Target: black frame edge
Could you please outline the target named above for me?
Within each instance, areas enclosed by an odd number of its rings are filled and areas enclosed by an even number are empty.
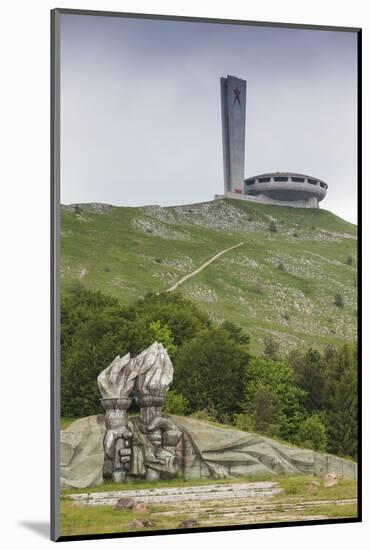
[[[357,314],[358,366],[358,452],[357,460],[358,462],[358,516],[360,521],[362,521],[362,506],[363,508],[362,493],[363,465],[362,454],[362,356],[362,259],[362,29],[357,30],[357,249],[358,258],[357,277]]]
[[[51,378],[50,399],[50,407],[51,425],[50,429],[51,447],[51,460],[50,469],[51,481],[50,485],[51,489],[50,494],[51,503],[50,514],[50,540],[57,541],[60,537],[59,521],[60,513],[60,477],[59,473],[60,455],[59,435],[60,429],[60,300],[59,265],[60,248],[59,244],[60,226],[60,187],[59,183],[60,171],[60,49],[59,36],[60,26],[58,10],[51,10],[50,59],[51,80],[50,85],[50,134],[51,138],[50,149],[50,200],[51,222],[50,245],[50,260],[51,266],[50,295],[51,302],[50,317],[51,334],[50,357],[50,374]]]
[[[325,25],[307,24],[246,20],[202,17],[196,16],[183,16],[167,14],[156,14],[129,12],[124,12],[92,10],[68,8],[54,8],[59,14],[74,15],[103,16],[108,17],[116,17],[140,19],[187,22],[194,22],[214,24],[220,24],[243,25],[265,27],[292,28],[308,30],[336,31],[341,32],[357,32],[362,29],[358,27],[333,26]]]
[[[218,532],[231,531],[242,531],[259,529],[297,527],[307,527],[315,525],[333,525],[355,523],[359,523],[362,521],[357,517],[352,518],[339,518],[324,520],[313,520],[293,522],[267,523],[240,525],[209,527],[182,529],[175,529],[151,531],[117,532],[113,533],[101,534],[60,536],[57,542],[64,542],[86,540],[95,540],[120,538],[146,537],[172,535],[178,534]]]

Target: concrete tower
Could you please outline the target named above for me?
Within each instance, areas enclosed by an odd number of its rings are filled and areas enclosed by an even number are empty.
[[[246,106],[246,81],[233,76],[228,75],[227,78],[221,78],[221,97],[222,119],[223,152],[224,174],[224,191],[226,195],[229,192],[239,193],[243,194],[244,190],[244,168],[245,146],[245,128]]]

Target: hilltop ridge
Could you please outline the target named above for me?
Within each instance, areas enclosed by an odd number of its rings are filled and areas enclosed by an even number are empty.
[[[244,328],[251,336],[252,350],[261,349],[264,337],[269,335],[279,341],[284,352],[299,345],[320,347],[356,339],[357,227],[324,209],[304,209],[260,204],[232,199],[221,200],[170,207],[157,206],[121,207],[97,203],[62,206],[61,225],[62,254],[61,265],[62,293],[77,284],[115,296],[123,303],[129,303],[149,292],[164,291],[188,274],[207,264],[204,269],[182,283],[178,290],[197,303],[216,321],[231,320]],[[335,305],[335,294],[341,294],[343,308]],[[207,265],[209,259],[232,247],[229,251]]]

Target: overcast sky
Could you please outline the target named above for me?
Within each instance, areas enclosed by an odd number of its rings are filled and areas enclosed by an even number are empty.
[[[61,15],[61,199],[63,203],[82,202],[103,202],[118,205],[160,204],[164,206],[210,200],[217,193],[223,193],[222,141],[221,134],[220,77],[230,74],[247,80],[247,109],[245,177],[271,171],[293,171],[313,175],[329,183],[328,195],[320,206],[356,223],[357,179],[357,93],[356,86],[357,50],[355,33],[257,27],[71,15]]]

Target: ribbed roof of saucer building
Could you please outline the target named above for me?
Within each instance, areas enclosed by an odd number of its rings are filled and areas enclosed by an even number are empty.
[[[250,177],[244,180],[244,184],[243,195],[250,199],[260,202],[293,206],[310,207],[318,207],[318,203],[325,198],[328,186],[328,184],[321,179],[309,175],[291,172],[270,172]]]

